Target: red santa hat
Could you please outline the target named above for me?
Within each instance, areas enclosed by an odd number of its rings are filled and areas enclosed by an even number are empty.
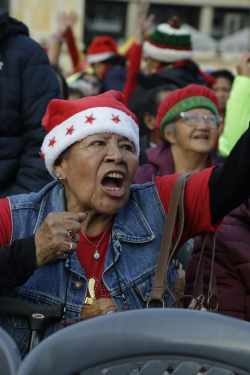
[[[104,61],[113,56],[118,54],[117,46],[115,41],[112,37],[108,36],[102,36],[94,39],[91,43],[87,51],[87,59],[89,63],[90,64],[98,62]]]
[[[43,119],[42,124],[46,129],[47,134],[44,139],[40,153],[40,155],[45,161],[46,166],[50,174],[55,178],[54,171],[54,165],[55,161],[65,149],[74,143],[83,139],[90,135],[101,133],[114,133],[125,137],[134,144],[136,155],[139,158],[139,127],[137,118],[124,104],[124,97],[122,93],[112,90],[103,94],[92,97],[88,97],[73,101],[54,99],[50,101],[45,115]]]

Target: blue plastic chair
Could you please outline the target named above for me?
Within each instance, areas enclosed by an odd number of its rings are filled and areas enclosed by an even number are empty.
[[[110,375],[125,375],[140,372],[140,375],[192,375],[205,372],[209,375],[227,375],[234,374],[243,375],[250,374],[250,323],[225,316],[205,312],[176,309],[151,309],[129,311],[91,319],[74,325],[56,333],[43,341],[23,360],[16,375],[72,375],[78,373],[85,375],[105,374]]]
[[[18,349],[15,343],[11,337],[1,328],[0,329],[0,375],[16,375],[18,367],[19,367],[21,361],[21,357]]]

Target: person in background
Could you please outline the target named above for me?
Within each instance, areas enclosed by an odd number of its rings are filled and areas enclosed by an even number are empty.
[[[61,72],[61,70],[58,65],[54,64],[51,64],[52,69],[55,71],[59,84],[60,88],[60,93],[63,98],[63,99],[67,100],[68,98],[68,86],[66,81],[64,77]]]
[[[213,84],[212,87],[218,99],[219,103],[219,115],[224,118],[225,118],[226,110],[226,104],[230,94],[234,79],[234,76],[230,71],[226,70],[219,70],[211,73],[212,76],[216,79],[216,83]]]
[[[91,84],[92,86],[92,94],[93,96],[98,95],[101,93],[101,88],[102,86],[99,80],[95,74],[90,74],[86,72],[82,73],[82,74],[80,78],[85,81]]]
[[[72,48],[74,52],[70,55],[73,65],[77,71],[77,65],[81,66],[79,60],[76,55],[77,49],[73,35],[72,28],[78,19],[77,13],[72,12],[68,15],[64,12],[58,14],[57,18],[58,22],[57,29],[57,33],[53,34],[51,43],[48,51],[48,55],[50,63],[55,65],[60,66],[59,59],[61,51],[61,47],[63,42],[67,42],[69,51],[70,53]]]
[[[250,321],[250,287],[249,283],[250,263],[250,199],[237,208],[224,218],[223,223],[220,229],[216,234],[214,266],[216,277],[216,281],[218,292],[218,313],[240,319]],[[201,251],[201,238],[197,237],[194,241],[194,247],[191,255],[188,261],[186,272],[186,281],[185,294],[189,296],[192,292]],[[207,302],[209,282],[211,270],[211,250],[209,238],[206,239],[203,258],[204,266],[203,270],[204,274],[204,306],[208,308]],[[216,301],[212,299],[210,307],[215,308]],[[189,301],[185,299],[184,303],[187,308]]]
[[[164,98],[174,90],[178,87],[174,85],[169,84],[169,85],[160,86],[153,89],[149,90],[142,105],[137,116],[138,117],[140,133],[140,148],[139,165],[146,164],[148,161],[146,151],[149,148],[153,148],[163,143],[162,139],[158,135],[155,128],[155,122],[159,106]]]
[[[49,102],[54,98],[61,98],[58,80],[55,73],[49,64],[47,54],[41,46],[30,38],[27,26],[8,15],[4,11],[0,15],[0,60],[1,64],[0,75],[0,91],[1,95],[0,108],[0,198],[23,193],[36,192],[52,180],[39,156],[40,147],[46,134],[41,122]]]
[[[176,173],[181,173],[200,172],[206,168],[218,165],[211,153],[214,147],[217,136],[219,126],[222,118],[218,116],[218,101],[213,91],[205,86],[189,85],[185,88],[176,90],[168,95],[162,102],[158,110],[155,124],[158,135],[164,143],[153,148],[146,149],[146,153],[148,160],[148,164],[141,165],[137,170],[133,183],[138,183],[140,184],[152,181],[155,176],[170,175]],[[179,273],[176,292],[178,296],[183,295],[185,286],[185,269],[193,247],[193,239],[189,239],[180,250],[175,260],[175,265]],[[184,303],[182,300],[180,306]]]
[[[148,164],[140,165],[132,182],[141,184],[152,181],[155,175],[168,175],[176,173],[182,173],[199,172],[208,167],[219,165],[213,158],[211,153],[214,147],[217,136],[219,126],[222,120],[218,113],[218,100],[213,91],[205,86],[191,84],[184,88],[176,90],[168,95],[162,102],[159,107],[156,119],[155,126],[159,137],[164,143],[155,147],[146,150],[148,160]]]
[[[142,3],[139,8],[138,17],[138,27],[135,42],[131,48],[129,55],[129,64],[127,80],[124,89],[125,101],[131,111],[136,113],[136,109],[145,94],[146,90],[157,86],[171,83],[177,85],[178,88],[182,88],[192,83],[204,85],[211,85],[217,81],[213,77],[201,71],[197,65],[192,60],[192,46],[191,35],[181,28],[181,23],[179,17],[172,17],[168,23],[158,25],[154,32],[150,33],[145,41],[145,33],[152,28],[153,15],[147,16],[150,4]],[[140,71],[141,60],[143,56],[146,65],[144,72]]]
[[[91,43],[87,51],[87,59],[89,63],[92,67],[96,76],[102,84],[102,93],[110,90],[123,91],[123,90],[127,75],[126,67],[125,66],[126,62],[126,58],[118,54],[117,46],[115,40],[109,36],[102,36],[94,39]]]
[[[218,140],[223,131],[224,125],[224,121],[226,114],[226,104],[229,97],[232,86],[234,80],[234,76],[233,75],[230,71],[226,70],[219,70],[211,73],[211,74],[215,79],[216,77],[216,83],[213,84],[212,87],[218,99],[219,103],[219,115],[223,118],[223,122],[222,122],[218,131],[218,136],[215,147],[216,151],[217,154],[218,152]]]
[[[75,100],[83,98],[84,96],[82,92],[82,91],[77,88],[69,87],[69,88],[68,92],[69,90],[68,100]]]
[[[249,126],[250,116],[250,69],[249,65],[250,57],[250,52],[242,54],[239,62],[236,67],[237,68],[238,76],[234,80],[233,84],[228,101],[226,107],[226,114],[224,122],[224,129],[219,139],[219,145],[218,147],[221,155],[225,158],[227,158],[237,141]]]
[[[77,79],[77,80],[68,84],[69,87],[71,88],[75,88],[81,91],[83,96],[82,97],[92,96],[93,92],[93,88],[92,84],[82,79]]]

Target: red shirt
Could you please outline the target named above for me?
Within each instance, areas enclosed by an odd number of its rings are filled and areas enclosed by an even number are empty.
[[[213,168],[206,168],[203,172],[194,174],[190,179],[187,184],[185,192],[185,221],[183,233],[178,249],[190,238],[201,233],[208,232],[214,232],[220,228],[222,221],[213,226],[211,224],[210,202],[209,193],[209,180]],[[102,276],[104,263],[108,247],[111,230],[111,225],[110,225],[105,236],[102,241],[98,249],[100,256],[99,260],[94,259],[95,248],[85,240],[80,232],[81,239],[76,253],[88,280],[92,278],[95,280],[94,286],[96,298],[110,298],[109,294],[102,281]],[[11,216],[8,198],[0,199],[0,246],[8,245],[10,242],[12,227]],[[157,190],[164,209],[167,215],[173,186],[178,174],[174,174],[154,178]],[[91,242],[98,244],[105,230],[95,237],[86,236]],[[173,243],[176,237],[177,224],[173,236]],[[88,297],[91,298],[90,292],[88,289]]]
[[[111,298],[109,293],[107,289],[102,280],[102,275],[110,238],[112,225],[110,223],[107,230],[107,227],[100,233],[96,236],[91,236],[85,235],[90,241],[96,245],[100,242],[100,244],[98,247],[98,252],[101,257],[97,260],[94,259],[95,247],[88,242],[85,238],[82,232],[80,232],[80,240],[78,244],[78,248],[76,254],[82,267],[86,277],[88,281],[88,288],[87,297],[85,301],[86,306],[94,303],[94,299],[105,298]]]

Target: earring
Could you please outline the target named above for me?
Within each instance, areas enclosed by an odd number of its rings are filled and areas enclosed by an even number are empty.
[[[64,187],[64,182],[62,181],[64,181],[60,174],[58,172],[57,176],[57,180],[59,187],[63,189]]]

